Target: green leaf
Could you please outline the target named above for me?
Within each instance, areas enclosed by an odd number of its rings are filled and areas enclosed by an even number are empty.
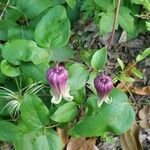
[[[36,138],[34,146],[34,150],[61,150],[62,148],[62,144],[60,139],[57,133],[53,130],[49,129],[50,130],[47,130],[46,134],[40,136]]]
[[[70,23],[68,18],[66,14],[65,8],[62,6],[57,6],[53,8],[41,19],[41,20],[37,25],[35,31],[35,40],[40,46],[52,49],[61,47],[65,45],[68,42],[70,34]]]
[[[144,50],[142,54],[139,54],[136,58],[136,62],[138,62],[144,59],[148,56],[150,55],[150,48],[148,48]]]
[[[52,5],[52,1],[50,0],[20,0],[22,1],[18,0],[17,0],[17,4],[16,6],[19,10],[20,11],[28,18],[32,18],[39,15],[39,14]]]
[[[61,148],[62,144],[61,141],[58,135],[55,131],[51,129],[46,129],[44,128],[40,131],[36,131],[36,132],[34,131],[28,132],[22,135],[18,140],[14,142],[15,150],[42,150],[40,149],[45,150],[61,150],[62,146]]]
[[[88,76],[89,74],[84,65],[78,63],[74,63],[76,64],[71,65],[69,69],[68,68],[69,74],[69,83],[71,90],[78,90],[85,86],[86,82],[87,82]]]
[[[25,63],[21,65],[20,68],[22,76],[26,79],[29,78],[33,79],[33,80],[38,82],[41,81],[43,83],[47,83],[46,74],[47,71],[49,67],[49,64],[47,63],[43,63],[39,65],[35,65],[32,63]]]
[[[17,126],[9,122],[5,121],[0,121],[0,140],[5,141],[7,141],[12,142],[16,140],[19,134],[19,130]]]
[[[98,74],[97,72],[93,71],[92,71],[89,76],[89,78],[87,82],[87,84],[88,88],[96,94],[97,93],[95,88],[94,85],[94,80]]]
[[[103,135],[108,132],[110,132],[114,134],[119,135],[126,132],[132,125],[135,120],[135,114],[133,109],[128,102],[128,99],[125,93],[124,93],[118,89],[113,89],[109,95],[109,96],[112,100],[112,102],[110,104],[104,103],[102,105],[95,114],[92,115],[82,120],[71,129],[69,133],[73,136],[80,136],[89,137]]]
[[[147,30],[150,31],[150,22],[147,21],[146,24]]]
[[[110,11],[114,10],[113,5],[111,1],[112,0],[94,0],[94,1],[102,10],[106,11]]]
[[[16,65],[20,65],[21,63],[21,61],[31,61],[35,64],[37,65],[42,63],[46,61],[48,61],[48,53],[45,49],[39,48],[35,42],[29,40],[17,39],[19,40],[14,40],[10,42],[7,42],[5,46],[3,47],[2,51],[2,55],[8,62],[13,64]]]
[[[150,10],[150,1],[148,0],[131,0],[132,3],[143,5],[149,12]]]
[[[101,17],[99,25],[100,33],[103,35],[107,33],[112,31],[114,19],[114,12],[106,12],[108,13],[104,13]],[[118,27],[118,23],[116,26],[116,30]]]
[[[57,48],[52,51],[52,53],[51,60],[56,61],[64,61],[74,57],[74,53],[72,49],[69,47],[63,47],[61,48]]]
[[[77,108],[77,104],[74,102],[69,102],[59,107],[51,117],[51,119],[55,121],[60,123],[64,123],[74,119],[77,114],[78,110]]]
[[[104,68],[107,61],[107,52],[106,48],[102,48],[102,49],[96,51],[93,56],[91,62],[92,67],[96,70],[102,70]]]
[[[34,34],[33,30],[32,29],[19,26],[15,26],[17,27],[10,28],[8,31],[8,38],[9,40],[16,39],[24,39],[33,40]]]
[[[141,79],[143,79],[143,73],[139,70],[136,68],[132,68],[131,73],[132,71],[132,75],[133,74],[137,77]]]
[[[7,37],[8,29],[16,26],[16,25],[13,21],[7,20],[0,20],[0,40],[7,41]]]
[[[67,4],[72,8],[74,8],[76,4],[77,0],[66,0]]]
[[[125,66],[123,61],[119,58],[117,58],[118,63],[120,66],[123,71],[125,67]]]
[[[1,69],[2,73],[6,75],[6,76],[13,77],[20,75],[20,70],[17,66],[17,68],[11,67],[7,61],[5,60],[4,59],[1,63]]]
[[[27,94],[23,99],[22,103],[21,104],[20,111],[21,109],[21,117],[26,126],[31,130],[34,130],[39,129],[44,126],[49,122],[49,110],[47,108],[38,96],[31,94]]]
[[[124,30],[130,33],[134,31],[134,18],[130,15],[131,11],[131,10],[125,7],[120,7],[118,19],[118,22],[119,24],[123,29]]]

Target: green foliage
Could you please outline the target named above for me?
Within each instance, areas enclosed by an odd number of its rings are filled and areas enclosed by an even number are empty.
[[[112,31],[113,24],[114,20],[114,12],[112,11],[113,12],[108,12],[103,14],[101,17],[99,25],[100,31],[101,34],[105,34]]]
[[[23,61],[25,62],[27,61],[31,61],[36,65],[40,64],[46,61],[47,60],[48,62],[48,52],[46,50],[39,47],[37,45],[35,42],[29,40],[25,40],[19,39],[18,40],[14,40],[10,42],[6,43],[7,44],[3,47],[2,51],[2,55],[4,58],[5,59],[10,63],[14,64],[15,65],[20,65],[22,60]],[[11,53],[12,51],[13,53],[13,54]]]
[[[15,125],[11,123],[4,120],[1,120],[0,123],[0,140],[7,141],[11,142],[16,140],[18,136],[19,132],[19,128]]]
[[[91,66],[96,70],[102,70],[104,68],[107,61],[107,52],[106,48],[103,48],[95,52],[92,58],[91,62]]]
[[[72,8],[74,8],[76,4],[77,0],[66,0],[67,4]]]
[[[0,118],[4,118],[0,122],[0,140],[3,141],[11,142],[16,150],[62,150],[62,144],[59,136],[56,131],[56,127],[68,127],[70,136],[79,137],[91,137],[96,136],[107,137],[108,133],[119,135],[125,133],[131,126],[135,120],[135,114],[131,106],[128,101],[126,94],[115,88],[107,96],[113,101],[109,104],[104,102],[99,109],[96,102],[100,100],[94,86],[94,80],[101,70],[102,72],[107,63],[107,56],[108,52],[105,47],[98,50],[88,49],[83,49],[81,33],[77,33],[74,24],[78,18],[83,16],[79,22],[83,22],[83,29],[86,24],[85,19],[94,20],[100,30],[102,36],[112,31],[116,7],[116,1],[112,0],[86,0],[82,1],[76,0],[11,0],[7,6],[7,0],[3,0],[0,4],[2,12],[0,16],[0,96]],[[149,31],[149,22],[141,19],[136,16],[140,16],[140,10],[138,5],[142,5],[148,10],[148,5],[147,0],[132,0],[130,1],[122,1],[116,26],[116,30],[120,30],[120,26],[127,34],[128,38],[135,37],[140,33],[146,31],[146,26]],[[49,86],[46,76],[48,69],[58,66],[64,66],[68,72],[67,89],[57,83],[58,90],[56,91],[55,86]],[[117,77],[122,81],[127,82],[133,82],[135,76],[142,79],[143,75],[138,68],[133,67],[131,71],[133,77],[127,77],[125,73],[125,65],[122,60],[118,58],[117,60],[122,70]],[[68,91],[73,98],[73,102],[67,102],[61,101],[59,105],[51,104],[50,99],[54,96],[58,97],[59,91],[65,97]],[[143,53],[138,55],[135,64],[150,55],[150,50],[148,47]],[[60,78],[64,78],[62,75]]]
[[[69,69],[68,68],[69,74],[70,79],[69,77],[69,83],[71,90],[78,90],[82,88],[84,85],[85,87],[86,81],[87,83],[88,75],[89,75],[88,71],[87,71],[85,66],[81,64],[77,63],[76,63],[72,65],[71,65]]]
[[[68,42],[70,34],[70,23],[68,18],[66,14],[65,8],[62,6],[56,6],[56,7],[51,9],[40,21],[37,25],[35,31],[35,40],[40,46],[45,47],[51,49],[58,48],[63,46]]]
[[[125,7],[121,7],[120,10],[118,18],[118,22],[121,27],[126,31],[129,33],[132,33],[134,30],[134,19],[131,15],[131,10]]]
[[[41,0],[35,0],[37,1],[33,0],[34,1],[26,0],[17,0],[16,6],[19,11],[27,17],[30,18],[32,18],[38,15],[43,11],[49,7],[52,6],[52,0],[43,0],[45,1]]]
[[[104,103],[102,105],[97,111],[97,112],[90,116],[82,120],[71,129],[69,133],[73,136],[80,136],[89,137],[102,135],[108,132],[112,132],[114,134],[118,135],[123,133],[129,129],[133,123],[135,119],[135,114],[133,109],[128,102],[128,98],[127,97],[124,93],[117,89],[113,89],[109,96],[112,100],[112,101],[110,104]]]
[[[67,46],[59,48],[54,49],[51,53],[52,53],[51,56],[51,60],[56,61],[64,61],[74,57],[74,53],[72,49],[69,47],[65,47]]]
[[[136,58],[136,62],[138,62],[144,59],[148,56],[150,55],[150,48],[148,48],[144,50],[142,54],[139,54]]]
[[[77,104],[74,102],[69,102],[59,107],[51,117],[51,119],[57,122],[62,123],[68,122],[74,119],[77,114],[78,109],[77,108]]]
[[[31,130],[35,130],[36,128],[39,129],[41,128],[49,122],[49,112],[45,105],[44,104],[37,96],[33,95],[26,95],[24,98],[22,103],[21,104],[21,116],[23,121],[27,127]]]
[[[20,75],[20,71],[19,68],[15,68],[10,66],[8,62],[5,60],[4,59],[1,63],[1,69],[2,73],[6,75],[7,76],[14,77]]]

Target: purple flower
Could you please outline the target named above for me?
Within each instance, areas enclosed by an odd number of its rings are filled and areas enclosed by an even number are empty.
[[[94,85],[96,90],[99,97],[102,101],[109,102],[110,100],[108,97],[108,93],[112,90],[113,86],[113,84],[111,78],[109,76],[102,74],[103,75],[98,75],[94,80]]]
[[[52,94],[53,96],[51,102],[56,104],[60,103],[60,102],[62,98],[63,97],[66,101],[70,101],[74,98],[69,94],[69,87],[67,83],[68,77],[68,72],[63,66],[59,66],[57,67],[48,69],[47,73],[47,77],[49,84],[52,88]]]

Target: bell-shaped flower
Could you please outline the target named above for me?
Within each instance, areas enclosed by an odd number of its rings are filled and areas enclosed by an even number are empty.
[[[99,97],[98,106],[100,107],[102,104],[104,100],[106,103],[110,103],[111,102],[111,98],[108,97],[108,93],[112,90],[113,86],[112,79],[108,76],[104,74],[100,75],[98,75],[94,80],[94,85],[96,90]]]
[[[53,95],[51,102],[56,104],[60,103],[62,98],[63,98],[67,101],[69,101],[73,100],[73,98],[69,93],[69,87],[67,83],[68,77],[68,71],[62,66],[56,66],[58,67],[48,69],[47,73],[47,77],[49,84],[52,88],[52,97]]]

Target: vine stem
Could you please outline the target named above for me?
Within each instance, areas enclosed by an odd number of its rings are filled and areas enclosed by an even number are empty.
[[[111,48],[114,37],[115,33],[115,30],[117,22],[119,12],[121,1],[122,0],[118,0],[116,11],[115,13],[113,26],[112,31],[109,42],[107,47],[107,51],[108,50]]]

